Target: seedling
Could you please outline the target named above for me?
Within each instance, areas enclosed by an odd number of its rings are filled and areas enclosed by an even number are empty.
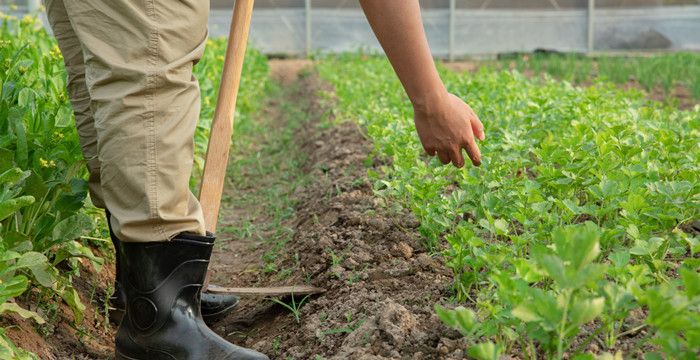
[[[305,302],[309,299],[310,295],[305,296],[297,303],[294,295],[292,293],[291,300],[291,304],[286,303],[278,298],[269,298],[269,300],[277,304],[282,306],[291,312],[296,322],[299,323],[301,314],[300,315],[301,308]]]

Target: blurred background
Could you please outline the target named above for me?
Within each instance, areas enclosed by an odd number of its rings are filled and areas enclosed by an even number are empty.
[[[700,50],[700,0],[422,0],[425,24],[434,56],[445,59],[456,59],[473,56],[542,50],[568,52],[616,52]],[[320,52],[337,52],[379,48],[356,0],[257,0],[251,35],[252,43],[265,54],[279,56],[302,56]],[[227,34],[234,0],[211,0],[210,32],[215,36]],[[40,0],[0,0],[0,4],[7,13],[10,2],[17,4],[15,12],[31,11],[41,5]]]

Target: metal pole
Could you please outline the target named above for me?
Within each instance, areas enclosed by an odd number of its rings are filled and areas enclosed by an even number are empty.
[[[449,5],[449,13],[448,46],[448,61],[454,61],[455,54],[454,53],[455,29],[455,18],[456,0],[450,0]]]
[[[305,0],[305,52],[307,57],[311,56],[312,46],[312,23],[311,4],[311,0]]]
[[[588,53],[592,53],[594,50],[594,42],[595,10],[595,0],[588,0],[588,13],[587,36],[587,49]]]

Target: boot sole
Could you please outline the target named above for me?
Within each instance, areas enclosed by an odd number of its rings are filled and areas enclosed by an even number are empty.
[[[139,359],[131,357],[128,356],[123,354],[118,351],[116,351],[115,358],[115,360],[146,360],[144,359]]]
[[[237,301],[236,303],[215,313],[207,314],[206,315],[202,314],[202,317],[205,322],[205,323],[209,324],[214,323],[222,319],[228,314],[233,311],[233,309],[237,307],[238,303]]]
[[[108,314],[110,322],[116,325],[119,325],[124,317],[125,311],[121,309],[110,309]]]

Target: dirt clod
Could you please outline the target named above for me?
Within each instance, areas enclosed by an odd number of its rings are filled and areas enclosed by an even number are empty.
[[[286,223],[293,231],[291,239],[277,255],[276,269],[291,269],[286,277],[244,275],[236,266],[216,269],[219,279],[228,278],[240,286],[256,286],[306,283],[327,289],[323,295],[309,299],[300,310],[299,323],[284,309],[268,305],[258,299],[243,299],[241,309],[221,322],[228,339],[264,352],[274,359],[314,359],[317,355],[327,359],[445,359],[440,349],[446,345],[441,339],[459,339],[459,334],[446,328],[434,314],[433,305],[444,301],[449,295],[450,273],[441,261],[429,255],[416,228],[420,225],[414,216],[405,211],[398,212],[373,193],[365,162],[373,147],[353,122],[336,123],[331,126],[318,126],[318,120],[313,120],[299,130],[298,139],[309,158],[302,166],[311,179],[307,187],[292,189],[296,205],[293,217]],[[303,99],[312,99],[305,110],[312,119],[318,119],[330,112],[314,100],[324,85],[312,76],[301,81],[298,91],[286,94],[288,101],[303,105]],[[447,346],[448,359],[458,349],[452,345]],[[255,251],[266,252],[265,244]],[[245,249],[246,244],[239,244],[238,248]]]

